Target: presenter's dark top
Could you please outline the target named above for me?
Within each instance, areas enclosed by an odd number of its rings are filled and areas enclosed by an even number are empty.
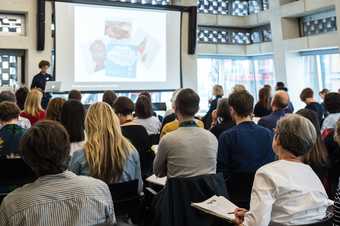
[[[33,88],[38,88],[42,90],[43,91],[45,91],[46,86],[46,82],[48,81],[52,81],[53,78],[52,77],[50,74],[44,74],[40,72],[40,73],[34,76],[31,86],[31,90]]]

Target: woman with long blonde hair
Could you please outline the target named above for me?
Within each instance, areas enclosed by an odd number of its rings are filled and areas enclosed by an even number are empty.
[[[119,119],[109,105],[103,102],[99,102],[90,106],[85,121],[85,127],[86,141],[83,150],[76,151],[73,155],[70,162],[69,167],[70,170],[79,175],[88,175],[100,179],[109,184],[129,181],[138,179],[142,188],[142,182],[139,155],[134,147],[122,134],[120,127]]]
[[[24,105],[24,109],[21,113],[20,116],[29,119],[29,122],[30,120],[32,126],[37,122],[46,118],[46,113],[42,107],[41,104],[43,94],[40,90],[36,89],[33,89],[29,92]]]

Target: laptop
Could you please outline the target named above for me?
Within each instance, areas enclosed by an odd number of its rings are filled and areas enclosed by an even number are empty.
[[[48,92],[60,92],[61,88],[61,82],[59,81],[48,81],[46,84],[46,86],[45,91]]]

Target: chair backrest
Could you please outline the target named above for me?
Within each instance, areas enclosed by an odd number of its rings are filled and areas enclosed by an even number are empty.
[[[25,163],[23,159],[0,159],[0,185],[5,186],[11,186],[13,185],[20,186],[33,181],[37,178],[36,177],[34,173],[30,167]]]
[[[191,206],[191,203],[202,202],[215,195],[227,197],[227,191],[225,187],[223,176],[219,174],[213,174],[209,175],[204,175],[187,178],[169,178],[164,189],[159,193],[153,208],[155,212],[152,225],[164,226],[177,225],[211,226],[214,225],[214,219]]]
[[[111,184],[110,183],[109,187],[113,201],[114,203],[121,202],[125,200],[129,200],[131,198],[135,198],[133,197],[139,196],[138,187],[139,189],[139,181],[137,180],[134,180],[130,181],[121,183]]]
[[[302,225],[295,225],[298,226],[332,226],[333,224],[333,219],[332,217],[328,217],[319,222],[310,224]]]
[[[149,135],[151,145],[158,145],[160,140],[160,134],[153,134]]]
[[[232,174],[226,181],[226,185],[229,196],[231,201],[237,205],[237,206],[248,209],[249,207],[251,192],[255,175],[255,172],[241,172],[237,173],[232,173]]]

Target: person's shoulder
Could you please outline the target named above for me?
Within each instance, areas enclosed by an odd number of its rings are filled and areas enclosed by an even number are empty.
[[[264,165],[257,170],[256,174],[264,174],[270,176],[271,174],[277,172],[275,171],[280,171],[283,166],[281,165],[285,164],[281,161],[279,160],[275,161],[274,161],[270,163]]]

